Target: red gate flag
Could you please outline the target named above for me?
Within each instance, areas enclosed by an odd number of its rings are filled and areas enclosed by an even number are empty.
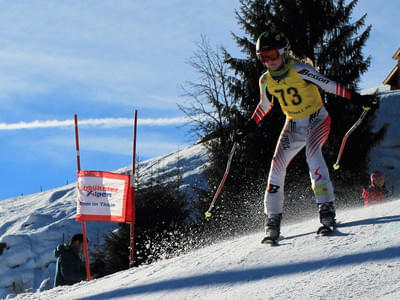
[[[130,187],[130,175],[121,174],[101,171],[78,171],[78,186],[77,211],[76,220],[81,221],[106,221],[126,223],[134,222],[133,218],[132,187]]]

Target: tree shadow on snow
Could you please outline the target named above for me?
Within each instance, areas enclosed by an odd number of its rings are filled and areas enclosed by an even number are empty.
[[[241,270],[232,270],[203,274],[180,278],[176,278],[114,290],[109,292],[100,293],[96,295],[80,298],[83,299],[107,299],[117,297],[125,297],[129,296],[133,297],[136,295],[170,291],[192,288],[209,287],[215,287],[223,285],[230,285],[260,281],[272,277],[277,277],[290,275],[300,273],[312,272],[322,268],[327,269],[355,265],[359,265],[369,261],[380,261],[400,258],[400,246],[385,248],[384,249],[346,255],[336,257],[295,263],[272,266],[266,266]]]

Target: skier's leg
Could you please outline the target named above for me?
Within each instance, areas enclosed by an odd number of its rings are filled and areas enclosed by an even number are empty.
[[[297,122],[287,120],[281,132],[272,161],[268,179],[268,183],[264,199],[264,209],[266,215],[277,215],[282,213],[284,196],[284,182],[286,173],[286,169],[292,159],[305,145],[305,134],[303,134],[296,129]]]
[[[265,213],[267,217],[266,222],[266,236],[262,242],[273,244],[278,240],[280,233],[280,224],[282,217],[284,194],[284,184],[286,172],[286,169],[292,159],[305,145],[305,135],[304,130],[297,130],[297,124],[300,122],[287,120],[280,135],[272,161],[269,175],[267,188],[264,199],[264,205]]]
[[[311,122],[306,141],[306,157],[309,168],[312,185],[316,198],[316,203],[325,203],[334,201],[333,187],[330,178],[328,168],[322,154],[322,147],[328,138],[330,130],[330,117],[326,114],[321,112],[317,118]]]
[[[334,198],[333,186],[329,174],[328,168],[322,154],[322,147],[328,138],[330,130],[330,118],[325,109],[322,109],[310,118],[310,126],[306,142],[306,152],[307,162],[309,166],[310,176],[313,189],[319,209],[321,224],[328,226],[333,226],[335,221],[335,209],[333,204]]]

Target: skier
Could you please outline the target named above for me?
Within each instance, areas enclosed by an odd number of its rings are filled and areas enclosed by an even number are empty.
[[[370,176],[371,183],[368,187],[363,189],[362,196],[363,197],[365,206],[369,206],[369,205],[378,203],[386,201],[387,196],[388,192],[385,187],[385,179],[383,174],[379,171],[374,171]]]
[[[235,130],[234,137],[234,142],[240,142],[246,134],[254,130],[263,118],[268,114],[273,104],[270,97],[275,97],[278,101],[283,112],[286,116],[286,121],[280,135],[272,161],[268,179],[268,183],[264,199],[264,205],[266,217],[266,236],[262,242],[274,244],[280,236],[280,225],[282,217],[284,192],[284,181],[287,167],[296,154],[305,146],[306,150],[306,156],[313,189],[319,210],[321,226],[318,233],[325,234],[331,233],[335,224],[334,192],[327,167],[321,150],[329,135],[331,118],[324,107],[318,87],[322,88],[327,92],[346,98],[357,104],[366,108],[376,104],[376,95],[361,95],[322,75],[309,64],[302,63],[289,54],[289,42],[283,33],[273,28],[271,31],[262,33],[257,40],[256,49],[257,58],[269,69],[259,78],[260,95],[261,99],[252,116],[244,125]]]

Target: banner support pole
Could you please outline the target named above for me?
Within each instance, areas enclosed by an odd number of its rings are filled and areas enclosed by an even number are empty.
[[[132,192],[132,221],[130,224],[130,248],[129,267],[133,267],[134,261],[134,236],[135,214],[135,202],[136,198],[135,183],[135,171],[136,165],[135,167],[136,157],[136,147],[137,125],[137,110],[135,110],[134,117],[134,123],[133,144],[132,169],[131,173],[131,177],[130,184]]]
[[[87,281],[91,280],[90,268],[88,250],[87,238],[86,227],[85,221],[81,221],[83,234],[83,238],[85,257],[85,263],[86,267]],[[79,141],[78,125],[78,121],[77,114],[74,115],[75,127],[75,135],[77,159],[77,169],[78,173],[79,173],[81,169],[80,164]]]
[[[77,114],[74,115],[75,127],[75,133],[76,149],[77,167],[77,171],[79,172],[81,170],[80,163],[79,143],[78,123],[78,121]]]

